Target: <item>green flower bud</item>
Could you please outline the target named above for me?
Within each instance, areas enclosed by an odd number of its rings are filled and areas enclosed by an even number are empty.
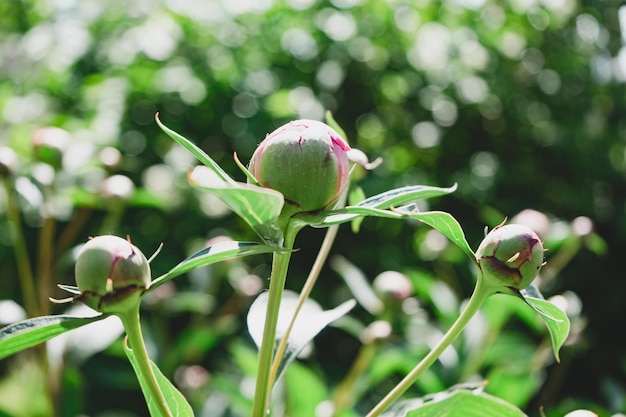
[[[35,157],[40,161],[47,163],[55,168],[59,168],[62,163],[63,155],[71,141],[71,137],[70,133],[63,129],[56,127],[42,127],[35,130],[33,137],[33,142]]]
[[[348,152],[351,148],[340,135],[329,126],[321,122],[312,120],[296,120],[280,127],[266,137],[257,148],[252,157],[249,169],[261,186],[279,191],[284,195],[286,203],[299,212],[308,212],[326,209],[333,205],[349,182],[349,169]]]
[[[515,224],[498,226],[488,233],[478,248],[475,255],[479,266],[483,273],[483,278],[491,283],[509,288],[520,290],[525,288],[534,280],[544,263],[544,249],[541,241],[535,232],[526,226]]]
[[[112,235],[104,235],[90,239],[79,251],[75,266],[75,274],[77,286],[81,292],[81,299],[88,305],[98,311],[112,313],[124,311],[139,302],[141,294],[149,285],[151,281],[149,264],[144,254],[128,240]]]

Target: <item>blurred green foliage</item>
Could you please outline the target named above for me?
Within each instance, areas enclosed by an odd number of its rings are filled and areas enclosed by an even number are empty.
[[[485,308],[484,322],[415,386],[417,396],[478,376],[490,380],[487,390],[537,416],[541,406],[548,417],[586,406],[603,416],[626,411],[626,355],[619,335],[624,314],[621,250],[626,244],[626,127],[620,116],[625,113],[624,8],[619,1],[563,0],[432,0],[139,1],[13,0],[0,3],[0,145],[17,153],[0,153],[5,189],[0,195],[1,325],[20,319],[20,312],[10,299],[25,307],[29,315],[59,312],[46,298],[59,296],[55,283],[73,284],[73,250],[90,236],[103,233],[127,235],[148,255],[163,242],[165,247],[151,265],[157,276],[212,239],[254,240],[256,236],[215,197],[189,187],[186,176],[195,159],[160,132],[153,118],[157,111],[164,123],[193,140],[233,176],[239,175],[232,153],[246,164],[259,141],[276,127],[293,118],[322,119],[327,108],[347,133],[351,145],[385,162],[358,182],[368,195],[407,184],[459,185],[457,193],[430,204],[455,215],[475,248],[487,224],[490,228],[530,207],[547,215],[531,222],[550,247],[540,288],[566,305],[574,328],[559,365],[552,364],[544,328],[513,300],[494,297]],[[163,288],[146,302],[144,315],[156,362],[185,392],[200,415],[246,415],[256,358],[244,325],[246,308],[269,276],[269,257],[259,256],[196,271]],[[371,279],[387,270],[399,271],[410,277],[417,293],[392,320],[395,337],[376,354],[352,415],[362,413],[424,354],[431,339],[447,329],[473,285],[473,275],[462,253],[428,228],[414,223],[368,219],[357,236],[344,226],[333,249]],[[53,406],[60,415],[99,415],[119,409],[145,416],[144,401],[119,343],[89,348],[65,341],[46,372],[31,365],[40,350],[0,362],[0,415],[49,416]],[[359,348],[358,332],[376,318],[363,309],[353,312],[355,322],[320,334],[313,352],[285,378],[288,407],[314,407],[293,393],[309,388],[320,399],[341,382]],[[322,237],[319,229],[301,232],[287,286],[299,291]],[[340,273],[328,267],[312,297],[330,307],[350,296]],[[23,290],[31,275],[36,295]],[[39,397],[17,386],[52,394]]]

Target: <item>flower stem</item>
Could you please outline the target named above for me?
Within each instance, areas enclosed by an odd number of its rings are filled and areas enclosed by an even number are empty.
[[[408,373],[403,380],[399,383],[368,413],[366,417],[377,417],[413,385],[422,373],[432,365],[435,361],[445,350],[461,333],[470,320],[477,312],[487,298],[494,293],[494,289],[483,284],[481,277],[479,276],[475,289],[464,310],[438,344],[423,358],[421,362]]]
[[[139,313],[139,303],[137,306],[131,308],[126,312],[117,314],[121,320],[124,328],[137,365],[136,370],[141,378],[146,382],[147,389],[151,397],[145,400],[152,400],[163,417],[173,417],[166,400],[159,386],[146,349],[141,329]]]
[[[37,302],[38,299],[35,287],[35,281],[26,244],[22,227],[19,208],[15,197],[13,184],[9,178],[4,178],[4,187],[6,191],[7,201],[7,216],[9,220],[11,235],[13,242],[22,293],[23,303],[29,317],[33,317],[39,315],[39,308]]]
[[[275,252],[273,258],[266,314],[262,340],[259,355],[259,360],[253,404],[252,417],[263,417],[269,414],[272,385],[270,378],[271,367],[274,354],[277,324],[280,306],[288,268],[295,237],[300,228],[290,223],[286,227],[285,239],[283,246],[287,251]]]

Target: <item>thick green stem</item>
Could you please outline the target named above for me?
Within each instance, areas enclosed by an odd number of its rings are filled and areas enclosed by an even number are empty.
[[[284,247],[287,250],[283,252],[274,252],[273,259],[266,314],[262,340],[259,355],[259,364],[257,373],[255,391],[253,405],[252,417],[263,417],[269,414],[270,406],[270,400],[272,385],[270,379],[271,366],[274,354],[278,315],[293,245],[299,228],[288,223],[286,229]]]
[[[122,322],[128,338],[129,343],[137,364],[137,369],[146,383],[149,392],[162,417],[173,417],[165,398],[159,386],[146,349],[141,329],[139,313],[139,303],[137,306],[130,309],[126,312],[117,314],[120,318]]]
[[[377,417],[395,401],[406,391],[410,388],[424,371],[429,368],[444,351],[461,333],[470,320],[478,311],[481,306],[488,297],[494,293],[494,289],[484,285],[480,276],[474,291],[468,302],[467,306],[438,344],[424,357],[420,363],[407,374],[403,380],[399,383],[368,413],[366,417]]]
[[[287,346],[288,339],[297,317],[302,307],[309,296],[314,286],[331,249],[338,231],[339,225],[333,225],[328,228],[320,249],[303,287],[299,297],[298,304],[285,333],[277,349],[272,365],[270,377],[270,385],[275,380],[281,361]]]

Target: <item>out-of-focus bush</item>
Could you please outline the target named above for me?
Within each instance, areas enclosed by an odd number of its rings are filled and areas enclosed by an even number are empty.
[[[568,301],[579,328],[560,365],[543,367],[521,389],[516,384],[525,374],[497,350],[517,346],[520,364],[533,358],[532,344],[512,338],[507,346],[496,346],[440,375],[445,386],[468,372],[481,374],[530,413],[589,402],[612,412],[625,411],[626,359],[614,336],[624,314],[620,250],[626,243],[625,203],[626,131],[620,116],[624,111],[623,5],[615,1],[550,0],[497,2],[489,0],[405,1],[343,0],[121,2],[19,0],[0,3],[0,145],[15,151],[15,165],[3,176],[6,187],[0,198],[0,299],[15,300],[33,314],[51,311],[46,297],[55,294],[54,283],[72,281],[73,248],[89,236],[101,233],[129,234],[143,251],[165,245],[151,267],[159,274],[210,240],[227,234],[240,240],[255,238],[216,198],[188,187],[186,174],[196,161],[157,129],[153,115],[193,140],[234,176],[237,172],[233,152],[246,164],[258,143],[276,127],[293,118],[321,119],[328,108],[346,131],[351,145],[385,162],[359,182],[368,195],[403,184],[459,185],[458,192],[435,203],[461,221],[473,245],[479,244],[484,225],[493,226],[527,208],[543,211],[548,262],[542,286],[547,295],[558,294]],[[249,299],[268,277],[267,257],[198,271],[175,285],[165,285],[145,308],[159,362],[198,403],[236,397],[241,389],[229,378],[226,363],[248,370],[249,354],[242,318]],[[444,295],[456,306],[473,284],[463,256],[436,233],[409,222],[366,220],[358,237],[343,227],[334,249],[373,279],[379,273],[395,269],[411,277],[425,310],[443,328],[450,323]],[[104,353],[74,361],[68,349],[64,376],[55,386],[63,408],[89,413],[126,406],[117,390],[129,381],[131,369],[118,367],[120,352],[113,346]],[[330,333],[342,341],[328,346],[322,334],[313,368],[329,371],[332,386],[345,370],[358,341]],[[319,231],[307,230],[298,238],[299,260],[293,264],[287,286],[299,290],[320,241]],[[329,267],[313,296],[323,304],[345,295],[345,285]],[[31,274],[39,295],[34,303],[21,292],[18,277]],[[20,263],[14,232],[20,224],[28,260]],[[10,360],[0,368],[5,381],[16,379]],[[101,403],[101,398],[119,398],[120,403]]]

